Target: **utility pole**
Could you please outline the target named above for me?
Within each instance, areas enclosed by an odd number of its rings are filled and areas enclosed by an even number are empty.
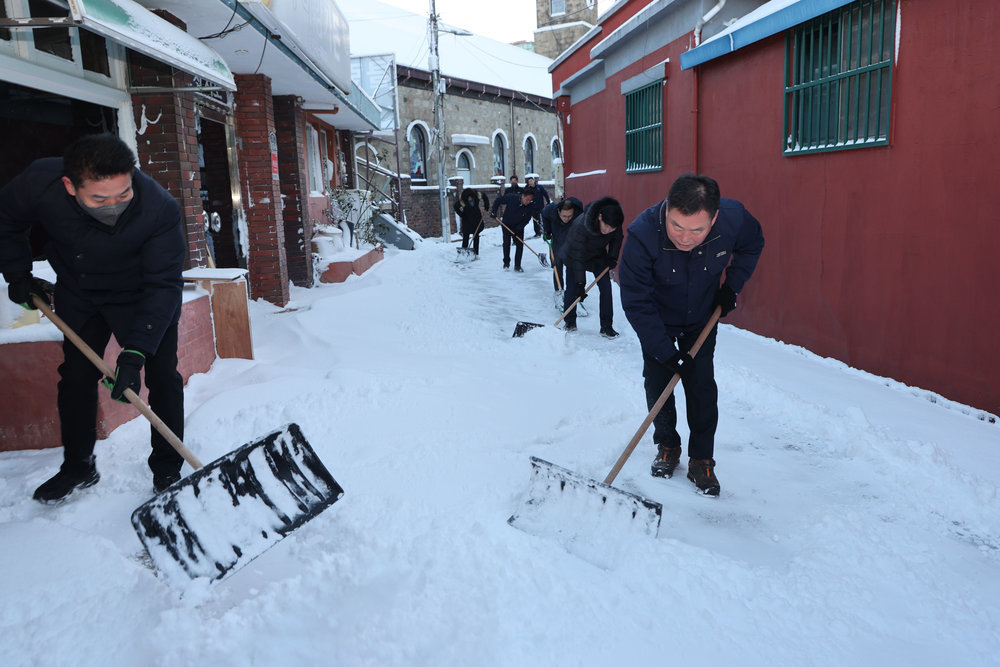
[[[445,83],[441,78],[438,44],[438,17],[436,11],[435,0],[430,0],[429,38],[430,44],[429,65],[432,75],[432,83],[434,90],[434,105],[433,109],[434,133],[433,144],[436,150],[440,209],[443,241],[448,242],[451,237],[451,224],[447,196],[447,183],[445,179],[445,135],[443,103]]]

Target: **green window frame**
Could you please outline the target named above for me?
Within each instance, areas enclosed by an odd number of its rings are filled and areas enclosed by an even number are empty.
[[[887,145],[889,141],[892,75],[895,43],[895,0],[857,0],[850,4],[804,23],[789,31],[786,41],[786,64],[784,98],[784,155],[794,155]]]
[[[663,84],[662,80],[629,92],[624,95],[625,101],[625,161],[626,173],[637,173],[661,170],[663,155],[662,128],[663,114]]]

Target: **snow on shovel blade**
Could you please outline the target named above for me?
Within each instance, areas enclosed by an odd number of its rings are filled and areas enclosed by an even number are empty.
[[[595,480],[589,479],[536,457],[531,457],[532,471],[531,482],[527,498],[521,509],[508,519],[509,524],[530,534],[545,537],[553,537],[571,552],[601,567],[608,567],[614,563],[622,546],[627,543],[626,536],[638,534],[656,538],[662,514],[662,505]]]
[[[539,328],[544,326],[543,324],[520,321],[516,323],[512,337],[523,337],[527,331],[535,328]]]
[[[289,425],[257,441],[246,444],[189,475],[137,508],[132,515],[132,524],[157,568],[168,576],[183,572],[191,578],[205,577],[218,581],[239,569],[335,502],[343,495],[343,490],[322,464],[295,423]]]

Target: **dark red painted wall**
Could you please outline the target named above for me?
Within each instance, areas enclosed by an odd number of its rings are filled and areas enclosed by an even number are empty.
[[[790,157],[781,155],[784,35],[778,35],[692,70],[680,71],[678,54],[689,46],[686,37],[610,78],[605,92],[573,106],[565,153],[567,173],[607,168],[607,175],[567,180],[568,192],[579,182],[585,200],[600,193],[620,197],[628,217],[662,197],[675,175],[694,166],[694,84],[698,77],[698,169],[720,181],[724,195],[742,200],[763,224],[768,243],[757,272],[746,289],[734,323],[849,364],[1000,414],[1000,352],[993,268],[1000,235],[993,192],[998,182],[997,154],[1000,150],[1000,68],[1000,3],[942,3],[931,0],[900,0],[901,17],[898,59],[893,76],[893,110],[890,146]],[[666,57],[671,59],[665,95],[665,150],[663,171],[648,175],[624,175],[624,119],[619,83]]]

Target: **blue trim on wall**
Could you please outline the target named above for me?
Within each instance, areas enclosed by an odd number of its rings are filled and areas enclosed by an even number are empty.
[[[680,59],[682,70],[691,68],[732,52],[853,2],[853,0],[798,0],[770,13],[765,13],[760,18],[744,24],[740,21],[693,49],[681,54]],[[773,4],[783,4],[786,0],[771,0]],[[754,12],[759,12],[767,7],[766,3]]]

